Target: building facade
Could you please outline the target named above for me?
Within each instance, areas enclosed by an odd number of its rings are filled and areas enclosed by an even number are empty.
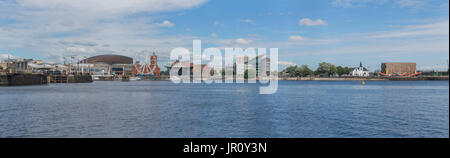
[[[90,73],[94,78],[102,76],[102,77],[115,76],[131,75],[132,71],[133,63],[133,58],[119,55],[100,55],[98,56],[90,57],[75,64],[71,64],[70,63],[69,68],[72,72],[74,71],[84,73]]]
[[[362,62],[361,62],[359,67],[354,68],[350,73],[350,76],[366,77],[368,77],[370,75],[368,69],[367,70],[364,66],[363,68]]]
[[[382,63],[381,68],[381,73],[391,76],[394,75],[400,75],[413,74],[417,74],[416,63]]]
[[[140,61],[136,61],[136,62],[132,68],[132,76],[154,76],[159,77],[160,75],[160,69],[157,63],[158,58],[154,52],[152,56],[150,56],[150,65],[143,63],[141,65]]]

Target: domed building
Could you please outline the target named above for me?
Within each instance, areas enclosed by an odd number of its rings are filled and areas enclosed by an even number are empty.
[[[119,55],[97,55],[99,56],[94,56],[83,60],[78,63],[82,72],[88,72],[92,74],[94,78],[98,77],[99,76],[117,76],[121,77],[123,74],[127,74],[127,75],[131,73],[133,65],[133,58],[125,56]]]

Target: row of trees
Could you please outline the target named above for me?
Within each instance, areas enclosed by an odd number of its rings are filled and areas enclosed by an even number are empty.
[[[349,74],[353,69],[354,68],[338,66],[337,67],[331,63],[323,62],[321,63],[320,63],[318,68],[314,71],[310,69],[307,65],[301,65],[300,67],[296,66],[291,66],[282,71],[281,74],[284,74],[290,77],[303,77],[315,75],[328,76],[337,76],[335,75],[341,76],[347,74]]]

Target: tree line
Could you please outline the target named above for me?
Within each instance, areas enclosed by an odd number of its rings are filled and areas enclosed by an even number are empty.
[[[323,63],[320,63],[318,68],[314,71],[310,69],[307,65],[301,65],[300,67],[296,65],[287,67],[286,69],[280,72],[281,77],[282,76],[297,77],[304,77],[316,75],[325,76],[337,76],[348,75],[354,69],[350,67],[335,66],[333,63],[321,62]]]

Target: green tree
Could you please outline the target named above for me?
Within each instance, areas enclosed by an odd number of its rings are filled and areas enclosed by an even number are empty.
[[[309,76],[313,74],[313,72],[307,65],[303,65],[298,69],[300,69],[300,73],[302,77],[304,77]]]
[[[289,77],[294,77],[299,76],[299,72],[300,74],[298,66],[291,66],[287,67],[284,71],[284,73],[287,73]]]
[[[350,74],[350,73],[352,70],[353,69],[349,67],[345,67],[340,66],[336,67],[336,73],[340,76],[344,75],[345,74]]]
[[[249,71],[248,69],[244,71],[244,77],[245,79],[249,79],[249,76],[253,78],[250,79],[254,79],[255,76],[256,78],[256,71],[255,70],[251,70]]]
[[[313,71],[306,65],[302,65],[301,67],[295,66],[290,66],[286,68],[286,69],[281,72],[283,73],[287,73],[289,77],[305,77],[313,74]]]
[[[0,70],[3,70],[3,68],[4,67],[0,66]]]
[[[244,78],[247,79],[248,79],[249,72],[247,71],[249,70],[245,70],[244,74]]]
[[[326,76],[330,76],[335,75],[337,71],[335,66],[333,64],[325,62],[323,62],[319,64],[319,66],[316,71],[316,74]]]

